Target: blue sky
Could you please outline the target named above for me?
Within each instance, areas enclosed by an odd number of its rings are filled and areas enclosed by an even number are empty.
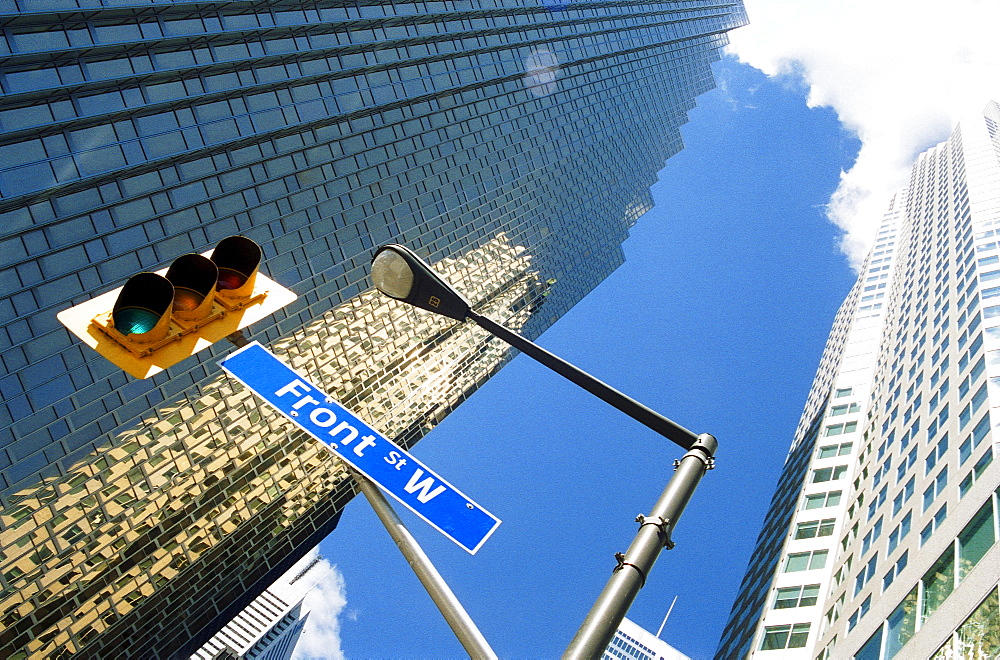
[[[692,658],[711,658],[739,585],[837,308],[855,279],[851,267],[862,259],[893,189],[903,181],[916,154],[946,137],[960,116],[1000,97],[1000,57],[992,30],[1000,19],[1000,4],[984,0],[955,0],[941,13],[940,4],[922,0],[745,0],[752,25],[733,32],[731,55],[716,67],[718,89],[700,97],[683,131],[685,149],[668,162],[653,190],[656,207],[640,219],[625,245],[626,263],[540,338],[538,343],[696,432],[710,432],[719,439],[718,468],[706,476],[673,535],[677,548],[663,553],[628,616],[654,633],[674,596],[680,596],[662,637]],[[559,657],[636,530],[635,514],[648,513],[682,452],[660,437],[521,355],[417,445],[414,454],[505,522],[475,557],[469,555],[405,510],[399,512],[501,657]],[[464,652],[367,504],[360,498],[348,505],[341,525],[319,548],[335,569],[330,583],[313,592],[311,624],[325,619],[327,634],[314,630],[307,656],[336,658],[458,658]]]
[[[824,206],[857,154],[859,142],[844,131],[830,110],[806,108],[801,86],[771,81],[758,71],[729,58],[716,69],[724,88],[703,96],[684,130],[685,150],[668,163],[654,189],[656,208],[641,218],[625,245],[626,263],[543,336],[539,343],[694,431],[714,433],[720,441],[717,469],[707,475],[674,534],[677,548],[663,554],[629,616],[654,632],[675,594],[680,596],[662,637],[694,658],[712,654],[742,575],[835,312],[855,278],[838,248],[837,231],[824,217]],[[614,567],[613,553],[625,550],[635,532],[634,515],[649,511],[683,451],[524,356],[519,356],[414,448],[418,457],[505,521],[477,555],[470,556],[406,511],[400,513],[501,657],[557,657],[566,646]],[[343,574],[347,603],[340,617],[342,645],[346,657],[456,657],[463,651],[366,503],[359,499],[348,506],[339,529],[322,544],[321,552]]]

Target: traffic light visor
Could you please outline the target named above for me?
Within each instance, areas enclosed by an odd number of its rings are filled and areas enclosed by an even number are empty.
[[[231,236],[220,241],[212,252],[211,259],[218,268],[218,276],[216,285],[217,293],[224,298],[241,298],[249,296],[254,287],[254,283],[262,255],[261,248],[252,240],[242,236]]]
[[[142,342],[156,341],[163,338],[168,332],[174,294],[174,286],[164,277],[155,273],[145,272],[131,277],[122,288],[113,308],[111,317],[113,328],[133,341]]]
[[[173,261],[166,274],[166,278],[175,287],[172,307],[174,316],[182,320],[196,320],[206,317],[211,311],[219,271],[214,262],[199,254],[185,254]]]

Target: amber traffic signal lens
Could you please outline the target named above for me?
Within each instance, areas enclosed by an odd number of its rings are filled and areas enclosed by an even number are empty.
[[[184,289],[179,287],[175,287],[175,293],[172,306],[173,311],[195,311],[206,297],[197,292],[189,289]]]

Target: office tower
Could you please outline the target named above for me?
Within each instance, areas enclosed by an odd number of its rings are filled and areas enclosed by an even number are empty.
[[[289,660],[308,620],[309,612],[303,605],[304,597],[319,582],[321,557],[308,555],[252,601],[207,642],[191,656],[191,660],[214,660],[218,658],[230,658],[244,660]]]
[[[684,655],[656,636],[642,628],[627,618],[624,618],[612,640],[602,656],[602,660],[691,660],[688,656]]]
[[[918,156],[908,183],[892,200],[858,280],[839,310],[753,556],[717,651],[716,658],[853,658],[872,660],[895,658],[974,659],[996,657],[1000,650],[998,503],[1000,477],[992,428],[1000,419],[1000,344],[1000,108],[992,101],[982,114],[963,121],[945,141]]]
[[[747,21],[740,0],[558,3],[503,0],[135,3],[128,0],[12,0],[4,3],[0,63],[0,359],[3,363],[0,451],[0,655],[141,657],[191,654],[239,610],[237,599],[260,592],[330,531],[355,490],[340,463],[221,373],[216,361],[229,349],[219,343],[147,380],[133,380],[74,340],[56,320],[56,312],[119,286],[133,273],[160,268],[184,252],[201,252],[226,235],[243,234],[263,246],[263,271],[299,294],[295,302],[247,331],[387,435],[408,448],[504,364],[510,353],[482,331],[409,309],[372,292],[367,276],[369,257],[382,242],[403,242],[430,260],[487,313],[534,338],[619,265],[626,231],[651,204],[648,188],[666,159],[681,148],[679,129],[696,96],[714,86],[710,67],[730,30]]]
[[[228,624],[191,657],[197,660],[231,659],[236,660],[289,660],[294,652],[295,646],[308,620],[309,612],[302,613],[302,601],[291,606],[277,598],[270,590],[265,590],[235,619]],[[271,622],[273,627],[261,629],[246,626],[255,624],[254,614],[270,614],[272,607],[283,606],[288,608],[282,616]],[[250,633],[254,634],[248,645],[245,641]]]

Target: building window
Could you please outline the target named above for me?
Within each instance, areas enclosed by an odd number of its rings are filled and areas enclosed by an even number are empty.
[[[902,458],[902,461],[897,470],[897,474],[896,481],[897,483],[902,480],[909,469],[916,461],[918,448],[914,447],[906,457]]]
[[[892,465],[892,457],[888,458],[875,473],[872,484],[872,488],[877,487],[881,480],[890,473]]]
[[[929,402],[928,410],[933,411],[940,402],[944,400],[943,398],[948,392],[950,388],[949,379],[945,378]]]
[[[894,516],[900,512],[904,504],[913,494],[915,486],[915,477],[911,477],[911,478],[904,487],[902,491],[894,498],[893,505],[893,511],[892,515]]]
[[[837,416],[847,414],[851,414],[860,412],[860,405],[857,403],[852,403],[850,404],[845,404],[833,406],[830,410],[829,416]]]
[[[888,617],[885,627],[886,638],[885,645],[885,660],[892,660],[914,634],[916,627],[917,597],[918,590],[915,586],[903,599]]]
[[[855,610],[848,619],[847,629],[849,633],[855,627],[858,622],[860,618],[860,610]]]
[[[943,458],[948,448],[948,436],[946,433],[938,442],[936,446],[932,448],[925,461],[925,476],[933,470],[939,459]]]
[[[942,493],[948,482],[948,470],[946,465],[938,474],[932,483],[925,491],[923,495],[923,511],[927,511],[938,496]]]
[[[828,425],[825,432],[825,437],[837,436],[846,433],[850,433],[855,431],[857,427],[857,422],[855,421],[839,424]]]
[[[880,506],[886,501],[888,485],[885,485],[873,499],[870,503],[869,506],[866,520],[870,520],[874,515]]]
[[[811,585],[797,586],[777,589],[773,609],[782,609],[811,606],[816,604],[818,600],[819,584],[813,584]]]
[[[921,546],[926,543],[937,528],[943,523],[947,516],[947,504],[944,504],[937,512],[932,519],[921,532]]]
[[[853,388],[841,388],[836,390],[835,394],[835,398],[841,398],[846,396],[850,396],[853,392]]]
[[[900,541],[905,538],[911,529],[912,515],[912,511],[906,514],[897,525],[890,534],[888,542],[888,552],[891,553],[897,546]]]
[[[860,593],[869,580],[870,580],[874,577],[877,567],[878,561],[878,553],[876,553],[861,570],[859,574],[856,577],[854,592],[855,597]]]
[[[830,519],[802,522],[797,525],[796,532],[794,537],[796,540],[827,536],[832,535],[836,520]]]
[[[993,588],[987,597],[959,627],[951,637],[934,655],[931,660],[950,660],[954,658],[973,659],[996,657],[1000,643],[1000,600],[997,588]]]
[[[920,621],[922,622],[934,612],[954,590],[955,584],[955,571],[954,548],[950,545],[923,577],[921,583],[923,588],[920,611]]]
[[[795,572],[824,568],[829,550],[815,550],[817,551],[796,553],[789,554],[787,558],[784,573]]]
[[[811,509],[822,508],[839,505],[841,500],[842,492],[838,490],[825,493],[819,493],[807,495],[805,497],[803,509],[807,510]]]
[[[992,447],[987,450],[974,465],[972,469],[966,476],[959,485],[959,492],[961,498],[970,490],[972,486],[979,477],[991,463],[993,459],[993,452]]]
[[[881,516],[874,524],[870,531],[865,536],[863,540],[862,554],[866,553],[871,546],[881,535],[883,523],[883,519]]]
[[[881,651],[883,629],[881,625],[864,645],[859,649],[857,653],[853,656],[854,660],[879,660]]]
[[[981,419],[971,433],[960,446],[959,451],[960,464],[964,463],[971,456],[972,452],[988,434],[990,428],[989,413],[987,412]]]
[[[962,382],[959,387],[959,398],[964,398],[968,393],[971,387],[982,373],[985,371],[985,358],[981,357],[973,367],[969,375]],[[1000,287],[997,287],[998,293],[1000,293]]]
[[[988,501],[964,528],[957,538],[958,548],[959,580],[964,579],[994,544],[996,540],[994,525],[994,513],[990,502]]]
[[[906,566],[908,562],[908,551],[906,551],[901,554],[899,558],[883,578],[883,591],[885,591]]]
[[[964,464],[971,456],[973,447],[972,446],[972,436],[971,433],[959,447],[959,465]]]
[[[817,660],[829,660],[832,656],[832,652],[836,645],[837,641],[837,635],[834,635],[830,642],[824,649],[818,657]]]
[[[815,469],[813,472],[813,476],[812,483],[821,483],[840,479],[847,473],[847,465],[842,465],[838,466]]]
[[[834,445],[831,445],[820,447],[818,453],[818,458],[821,459],[829,458],[848,454],[852,451],[853,443],[851,442],[847,442]]]
[[[808,638],[811,623],[799,623],[790,625],[766,626],[760,651],[796,648],[805,648]]]
[[[842,549],[845,551],[852,541],[857,538],[859,527],[859,523],[856,522],[853,526],[848,534],[844,538],[842,541]]]

